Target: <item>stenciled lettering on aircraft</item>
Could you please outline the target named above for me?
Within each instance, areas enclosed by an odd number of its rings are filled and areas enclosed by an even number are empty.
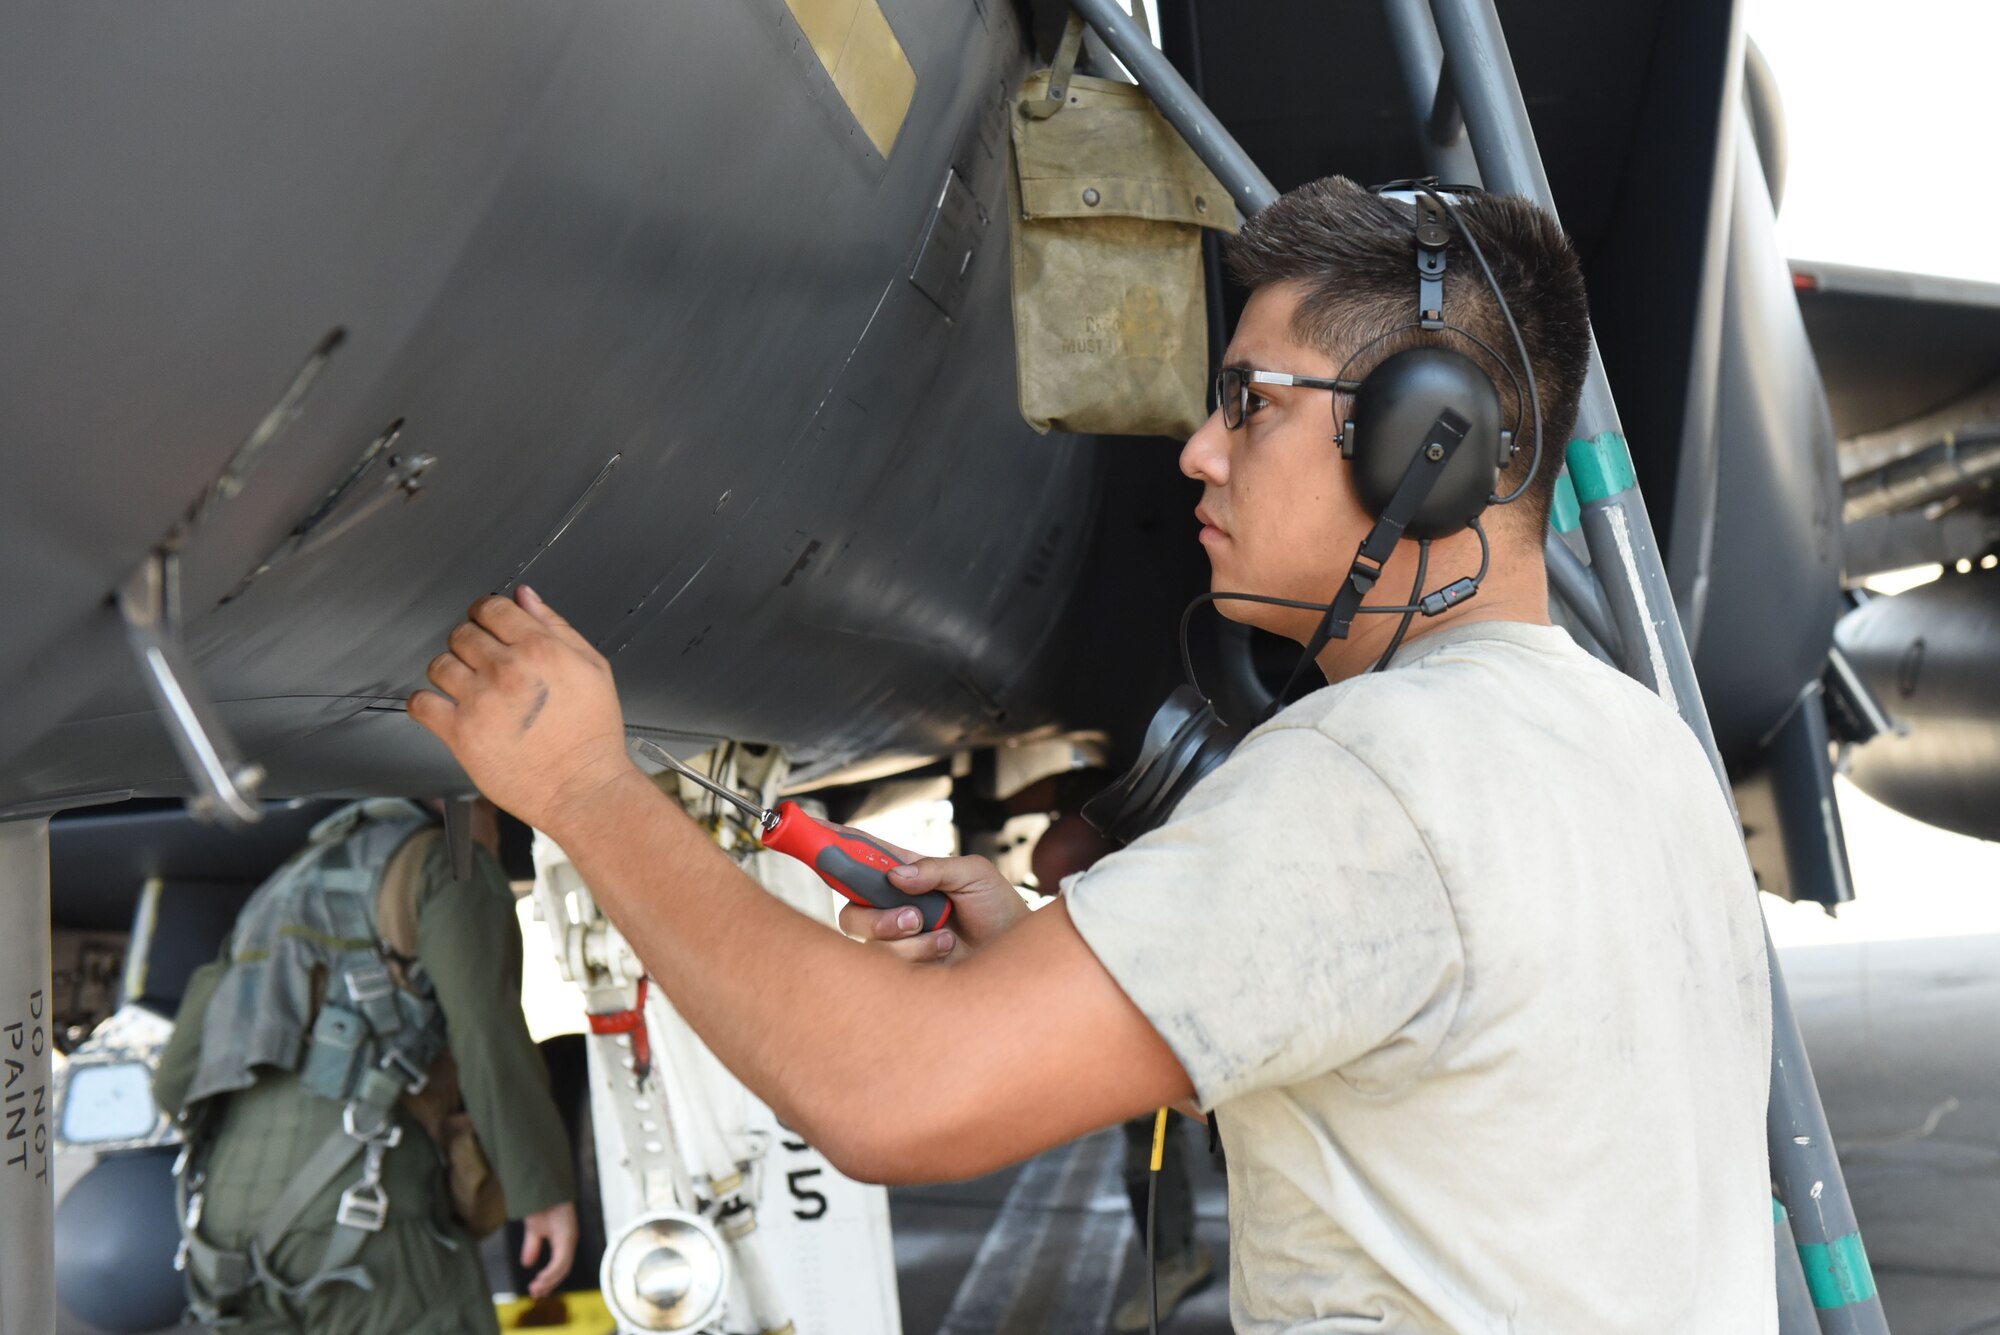
[[[812,1180],[824,1174],[825,1166],[818,1153],[796,1132],[780,1123],[783,1134],[779,1143],[796,1165],[802,1157],[809,1162],[804,1166],[789,1167],[784,1175],[793,1201],[792,1214],[795,1219],[808,1222],[822,1219],[827,1215],[830,1205],[827,1197],[811,1186]]]
[[[0,1163],[46,1183],[50,1174],[48,1115],[46,993],[38,988],[28,995],[25,1019],[0,1025],[0,1063],[4,1063],[4,1080],[0,1080],[0,1126],[4,1126],[4,1155],[0,1155]]]

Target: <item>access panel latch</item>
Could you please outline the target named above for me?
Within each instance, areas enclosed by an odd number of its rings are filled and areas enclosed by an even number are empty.
[[[243,828],[262,819],[258,790],[265,776],[261,766],[245,762],[212,702],[193,672],[180,638],[178,623],[178,557],[157,551],[148,555],[118,589],[116,603],[143,678],[196,792],[186,804],[195,818]]]

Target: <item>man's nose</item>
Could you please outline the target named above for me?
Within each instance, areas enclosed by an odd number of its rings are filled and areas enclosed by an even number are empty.
[[[1230,434],[1224,425],[1219,409],[1214,411],[1186,442],[1179,458],[1179,466],[1184,475],[1192,479],[1219,486],[1227,483]]]

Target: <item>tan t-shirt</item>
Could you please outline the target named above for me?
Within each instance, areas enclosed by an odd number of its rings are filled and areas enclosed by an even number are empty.
[[[1284,711],[1190,793],[1171,822],[1070,883],[1069,911],[1085,941],[1171,1046],[1218,1123],[1228,1156],[1234,1327],[1244,1335],[1278,1332],[1775,1332],[1773,1237],[1764,1126],[1769,1060],[1769,983],[1759,909],[1737,830],[1698,742],[1665,704],[1549,627],[1483,621],[1413,640],[1394,668],[1322,689]]]

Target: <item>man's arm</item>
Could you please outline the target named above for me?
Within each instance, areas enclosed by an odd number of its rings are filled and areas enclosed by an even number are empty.
[[[441,839],[425,858],[423,890],[418,902],[417,950],[446,1019],[448,1043],[458,1070],[461,1095],[513,1217],[525,1221],[521,1265],[533,1266],[547,1246],[548,1259],[530,1281],[531,1295],[539,1299],[554,1291],[571,1269],[578,1235],[570,1139],[550,1092],[545,1066],[521,1015],[522,945],[511,892],[486,847],[476,848],[471,879],[455,879],[448,850]]]
[[[199,1069],[203,1029],[206,1013],[215,991],[229,967],[230,942],[225,939],[219,958],[194,970],[185,987],[172,1032],[163,1048],[154,1072],[152,1086],[156,1105],[172,1119],[178,1120],[184,1111],[186,1094]]]
[[[511,1215],[518,1218],[575,1198],[568,1134],[549,1090],[546,1068],[521,1014],[522,944],[512,894],[487,850],[475,848],[472,877],[461,882],[454,877],[449,853],[440,839],[424,857],[424,884],[418,899],[416,949],[446,1020],[448,1045],[458,1069],[461,1094],[483,1148],[505,1192]]]
[[[1099,963],[1059,906],[1040,912],[961,965],[943,969],[913,964],[831,933],[767,895],[629,762],[608,664],[525,588],[519,602],[483,599],[429,672],[442,694],[420,692],[411,698],[410,715],[447,742],[482,791],[562,844],[602,906],[697,1033],[748,1086],[851,1176],[880,1181],[942,1180],[981,1173],[1193,1093],[1174,1054]]]

